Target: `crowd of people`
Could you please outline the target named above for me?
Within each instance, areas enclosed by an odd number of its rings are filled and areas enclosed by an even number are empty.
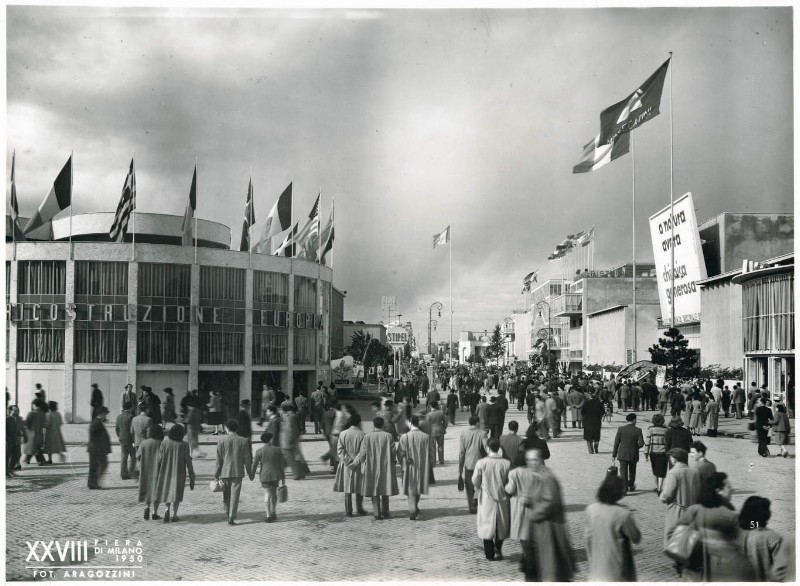
[[[137,394],[129,384],[121,396],[122,410],[114,424],[121,451],[120,478],[137,481],[144,519],[176,522],[187,482],[193,491],[196,478],[191,459],[198,456],[202,417],[219,436],[212,489],[221,493],[228,523],[235,526],[243,478],[259,478],[264,494],[265,522],[276,522],[280,490],[285,490],[286,467],[299,482],[310,473],[299,442],[311,418],[314,433],[324,436],[328,449],[322,456],[334,475],[332,490],[343,495],[345,517],[370,514],[364,507],[364,497],[370,497],[375,521],[391,518],[390,496],[405,495],[409,520],[420,517],[420,500],[436,482],[434,469],[444,464],[444,437],[459,411],[469,411],[468,428],[459,434],[458,491],[464,491],[469,512],[476,515],[477,537],[482,540],[487,561],[502,561],[504,540],[519,540],[521,547],[520,569],[529,581],[570,581],[575,571],[575,554],[566,525],[565,505],[559,480],[546,464],[552,455],[548,442],[570,430],[580,431],[590,454],[598,455],[602,420],[616,408],[625,414],[626,423],[616,429],[608,472],[597,490],[596,501],[586,508],[585,538],[590,581],[635,581],[634,548],[642,539],[634,511],[619,502],[637,490],[636,475],[641,452],[652,467],[655,494],[665,508],[664,549],[680,526],[690,526],[701,535],[702,550],[697,560],[674,563],[677,574],[693,581],[785,580],[793,575],[793,542],[766,528],[771,514],[769,499],[751,495],[738,513],[731,503],[731,479],[707,459],[707,446],[696,439],[703,427],[713,437],[721,408],[725,416],[750,417],[763,457],[773,436],[785,458],[790,429],[785,404],[772,405],[770,396],[754,386],[748,395],[737,384],[731,392],[722,382],[700,381],[660,389],[651,381],[558,376],[534,371],[523,375],[502,371],[440,372],[438,385],[423,370],[393,382],[390,396],[372,402],[371,430],[364,432],[360,413],[349,403],[340,402],[336,387],[319,383],[310,396],[299,394],[291,398],[265,384],[258,412],[261,444],[254,453],[250,400],[241,401],[238,417],[224,421],[220,394],[212,393],[208,404],[203,406],[196,391],[188,392],[177,410],[172,389],[164,389],[164,400],[144,385]],[[47,401],[39,386],[30,412],[23,422],[16,406],[10,406],[7,421],[7,475],[19,469],[22,445],[27,465],[34,456],[41,467],[65,450],[57,404]],[[105,427],[108,414],[100,389],[92,388],[88,488],[97,490],[111,451],[111,439]],[[528,428],[521,436],[517,419],[506,422],[508,410],[514,405],[527,416]],[[649,410],[651,423],[645,430],[637,425]]]

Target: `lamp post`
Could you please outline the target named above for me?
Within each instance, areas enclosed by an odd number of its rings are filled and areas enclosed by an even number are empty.
[[[431,328],[432,324],[438,323],[433,318],[433,312],[435,308],[437,312],[437,317],[441,317],[441,311],[443,308],[443,304],[435,300],[431,305],[429,309],[428,336],[428,346],[429,354],[433,354],[432,345]]]
[[[537,333],[538,338],[546,341],[547,349],[547,354],[543,355],[546,361],[546,365],[548,376],[548,378],[551,378],[552,367],[550,349],[552,342],[551,311],[549,303],[542,299],[541,301],[537,302],[538,316],[543,318],[542,308],[546,307],[547,311],[547,320],[546,327],[540,329]]]
[[[510,324],[514,324],[514,319],[511,317],[507,317],[503,319],[504,323],[504,330],[507,330]],[[507,359],[511,354],[509,345],[506,342],[506,349],[503,362],[505,367]],[[504,332],[504,336],[508,334]],[[510,339],[510,334],[509,337]]]

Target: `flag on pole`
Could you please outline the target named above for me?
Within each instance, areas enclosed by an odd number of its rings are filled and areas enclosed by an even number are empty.
[[[585,145],[581,158],[578,164],[573,167],[573,173],[584,173],[593,171],[598,169],[629,152],[630,144],[630,136],[626,133],[618,136],[616,140],[611,144],[600,144],[600,134]]]
[[[298,224],[295,224],[292,230],[286,235],[281,243],[274,251],[272,255],[291,257],[293,257],[296,247],[294,243],[298,232]]]
[[[448,244],[450,241],[450,225],[442,232],[433,236],[433,246],[434,250],[437,246]]]
[[[12,153],[11,184],[11,195],[10,199],[12,227],[11,227],[14,240],[25,240],[21,229],[19,225],[19,213],[18,202],[16,193],[15,174],[15,153]]]
[[[582,247],[588,246],[594,238],[594,232],[595,226],[592,226],[590,230],[581,237],[578,242]]]
[[[294,255],[313,261],[317,260],[319,229],[319,211],[320,195],[318,195],[306,222],[299,230],[294,238],[295,245]]]
[[[132,159],[129,170],[124,183],[121,196],[109,234],[110,241],[119,242],[124,241],[124,236],[127,232],[128,223],[132,212],[135,206],[135,201],[136,185],[135,176],[134,159]]]
[[[252,178],[250,178],[246,200],[240,246],[239,251],[250,251],[250,227],[254,224],[255,220],[253,194]]]
[[[330,217],[328,222],[322,231],[321,239],[322,245],[322,249],[320,255],[320,262],[324,265],[326,265],[326,254],[333,249],[332,248],[334,239],[334,206],[332,205]]]
[[[601,128],[599,144],[608,145],[615,143],[619,137],[639,127],[659,114],[660,102],[667,71],[670,63],[670,58],[665,61],[644,83],[626,98],[602,111],[600,115],[600,124]]]
[[[28,221],[23,231],[23,235],[28,235],[34,230],[51,221],[56,214],[65,209],[71,205],[72,187],[72,155],[68,160],[56,178],[53,185],[47,195],[31,218]]]
[[[267,239],[276,236],[291,226],[292,222],[292,184],[290,181],[289,184],[272,207],[270,211],[264,226],[264,230],[256,246],[260,246],[266,243]]]
[[[195,165],[189,196],[189,200],[186,207],[182,225],[182,246],[193,246],[193,232],[194,216],[196,209],[196,191],[197,169],[197,165]]]
[[[523,288],[521,294],[523,294],[530,291],[532,283],[536,283],[538,278],[538,271],[533,271],[527,275],[523,280]]]

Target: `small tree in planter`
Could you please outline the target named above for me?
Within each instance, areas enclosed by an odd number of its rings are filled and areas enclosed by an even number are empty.
[[[666,379],[671,380],[674,387],[679,380],[686,380],[696,377],[700,370],[697,364],[697,351],[688,348],[689,343],[677,328],[672,327],[666,330],[663,338],[659,338],[658,344],[652,346],[649,350],[652,363],[666,366]]]

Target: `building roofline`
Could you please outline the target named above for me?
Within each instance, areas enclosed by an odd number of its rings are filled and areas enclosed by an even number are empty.
[[[591,313],[587,313],[587,317],[592,317],[603,313],[628,307],[628,304],[619,304],[602,309]]]

